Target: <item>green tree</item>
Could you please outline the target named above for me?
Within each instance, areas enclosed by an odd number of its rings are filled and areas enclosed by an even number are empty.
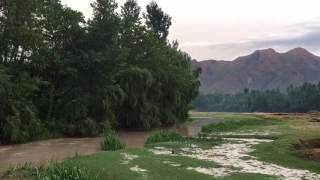
[[[147,27],[151,29],[160,40],[166,40],[168,35],[169,35],[169,29],[172,24],[171,19],[171,17],[162,11],[162,10],[155,1],[153,1],[148,5],[147,6],[147,14],[145,15]]]

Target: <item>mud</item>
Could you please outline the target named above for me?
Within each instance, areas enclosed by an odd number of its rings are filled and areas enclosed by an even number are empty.
[[[313,139],[309,140],[300,140],[300,143],[296,145],[295,146],[295,147],[304,152],[305,157],[311,160],[313,160],[320,161],[320,139]]]

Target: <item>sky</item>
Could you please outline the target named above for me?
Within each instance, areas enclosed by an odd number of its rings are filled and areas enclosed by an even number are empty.
[[[190,54],[192,58],[200,61],[209,59],[222,60],[234,60],[236,57],[246,55],[258,49],[272,48],[280,52],[284,52],[297,47],[303,47],[315,54],[320,55],[320,0],[156,0],[163,10],[172,17],[172,25],[169,37],[170,40],[178,40],[180,44],[180,48]],[[63,4],[83,12],[86,18],[90,18],[93,14],[90,5],[94,0],[61,0]],[[139,4],[144,10],[146,5],[151,0],[137,0]],[[116,1],[121,5],[125,0]]]

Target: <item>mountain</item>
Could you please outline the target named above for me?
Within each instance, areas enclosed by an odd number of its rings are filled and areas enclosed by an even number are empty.
[[[233,61],[221,61],[211,60],[196,62],[198,61],[193,61],[193,68],[201,67],[202,71],[200,78],[201,83],[200,92],[202,94],[207,94],[219,92],[222,93],[233,93],[245,90],[245,88],[262,90],[279,88],[280,89],[284,89],[291,85],[296,86],[302,85],[302,84],[307,82],[312,83],[318,83],[320,80],[320,57],[314,55],[302,48],[296,48],[284,53],[279,53],[272,49],[258,50],[247,56],[243,56],[238,58]]]

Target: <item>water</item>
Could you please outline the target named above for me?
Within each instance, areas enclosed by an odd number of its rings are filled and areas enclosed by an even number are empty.
[[[2,173],[9,168],[18,165],[18,164],[31,163],[35,165],[44,165],[51,160],[56,161],[60,161],[66,158],[74,156],[76,154],[82,155],[86,155],[93,154],[99,152],[101,138],[66,138],[62,139],[48,140],[34,142],[18,145],[0,146],[0,173]],[[170,130],[176,131],[185,136],[191,137],[195,136],[200,132],[202,127],[206,125],[219,122],[211,119],[202,117],[197,117],[199,118],[194,118],[194,121],[185,123],[174,127],[169,129]],[[128,148],[142,148],[145,141],[151,132],[134,132],[122,131],[117,134],[123,142],[125,142]]]

